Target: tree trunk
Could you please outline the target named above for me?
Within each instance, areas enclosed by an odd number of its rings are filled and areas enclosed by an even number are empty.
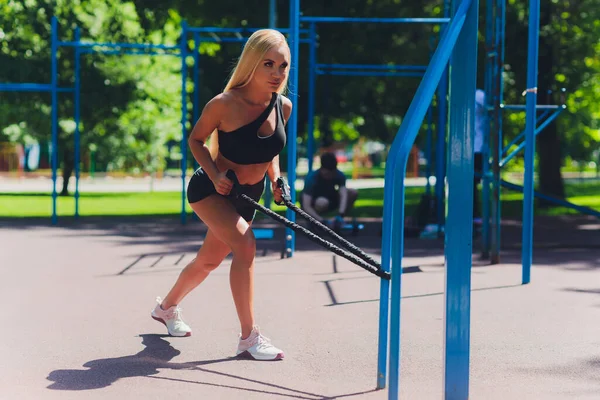
[[[561,173],[562,159],[560,140],[559,134],[555,121],[546,127],[537,137],[536,143],[539,165],[538,169],[539,183],[539,191],[545,194],[561,198],[565,198],[564,184]],[[545,104],[556,103],[550,99],[557,97],[547,95],[548,91],[553,89],[553,85],[555,80],[554,76],[555,54],[553,47],[555,44],[552,38],[547,36],[540,36],[540,46],[538,74],[539,79],[538,90],[538,103]],[[541,28],[550,24],[552,17],[552,2],[542,2],[540,18],[540,22]],[[538,201],[538,205],[543,208],[554,205],[544,201]]]

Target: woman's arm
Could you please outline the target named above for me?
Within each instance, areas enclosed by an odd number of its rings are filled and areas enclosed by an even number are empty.
[[[221,121],[221,117],[224,113],[225,106],[222,94],[220,94],[207,103],[188,138],[188,142],[191,152],[198,163],[206,173],[213,183],[218,193],[226,196],[230,191],[232,187],[232,182],[225,177],[225,172],[219,171],[212,157],[209,149],[206,145],[206,142],[213,132],[217,130]],[[216,136],[211,139],[216,141]]]

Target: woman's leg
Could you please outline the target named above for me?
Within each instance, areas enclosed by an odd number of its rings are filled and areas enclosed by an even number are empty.
[[[230,273],[230,284],[233,297],[241,327],[242,338],[249,336],[254,326],[253,303],[253,282],[254,260],[256,249],[255,239],[249,223],[242,218],[236,211],[233,205],[226,199],[217,195],[212,195],[202,201],[190,204],[201,220],[206,224],[215,237],[229,248],[233,254],[233,258]]]
[[[181,272],[175,284],[161,303],[161,308],[167,309],[174,305],[178,305],[186,295],[206,279],[210,272],[217,268],[225,257],[230,253],[230,247],[223,242],[209,229],[207,233],[204,241],[196,256]]]

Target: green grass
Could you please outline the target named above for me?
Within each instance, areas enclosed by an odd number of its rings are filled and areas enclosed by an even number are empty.
[[[79,209],[81,217],[90,216],[158,216],[179,215],[181,208],[181,192],[155,192],[153,193],[82,193],[79,202]],[[50,217],[52,204],[50,194],[39,194],[19,193],[17,194],[0,194],[0,217],[14,217],[18,218],[35,217]],[[592,183],[570,184],[566,186],[568,200],[576,204],[600,210],[600,182]],[[383,208],[383,188],[360,190],[359,198],[356,203],[354,215],[358,217],[381,217]],[[522,211],[522,194],[509,191],[503,191],[502,199],[503,203],[502,217],[519,218]],[[406,187],[406,216],[413,214],[424,188],[418,187]],[[57,197],[57,213],[59,217],[73,216],[75,207],[75,202],[73,197]],[[546,209],[536,208],[536,214],[545,215],[558,215],[577,214],[577,211],[560,207]],[[284,213],[286,207],[273,204],[272,209],[279,213]],[[186,211],[191,214],[191,209],[186,201]]]

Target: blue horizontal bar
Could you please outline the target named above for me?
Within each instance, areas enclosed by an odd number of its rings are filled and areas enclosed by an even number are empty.
[[[501,109],[514,110],[525,110],[527,106],[523,105],[511,105],[501,104],[500,107]],[[537,104],[536,109],[540,110],[555,109],[561,108],[565,109],[567,105],[538,105]]]
[[[90,48],[80,51],[81,54],[93,54],[116,55],[148,55],[155,56],[153,55],[164,56],[180,56],[180,53],[164,53],[152,51],[148,51],[116,50],[101,50]]]
[[[567,208],[573,209],[587,215],[596,216],[594,217],[600,218],[600,212],[594,209],[587,207],[577,205],[566,200],[554,197],[540,193],[541,192],[534,191],[534,196],[536,197],[553,203]],[[522,193],[523,191],[523,186],[518,185],[508,182],[504,180],[501,180],[501,185],[509,189],[518,191]]]
[[[369,76],[373,77],[377,76],[398,77],[420,77],[424,76],[425,72],[396,72],[374,71],[353,71],[327,70],[325,71],[321,70],[315,70],[318,75],[344,76]]]
[[[7,83],[5,84],[0,84],[0,91],[13,91],[32,92],[36,92],[51,91],[52,89],[51,85],[47,84],[25,83]]]
[[[252,33],[265,28],[239,28],[217,27],[190,27],[186,29],[187,32],[196,33],[247,33],[245,34]],[[289,29],[285,28],[274,28],[282,33],[289,33]],[[309,33],[308,29],[300,29],[300,33]]]
[[[363,69],[386,70],[416,70],[424,72],[427,68],[427,66],[396,65],[374,64],[363,64],[365,65],[357,64],[318,64],[315,66],[319,69]]]
[[[5,84],[0,84],[0,91],[7,92],[52,92],[52,85],[48,84],[24,83],[7,83]],[[73,92],[74,88],[58,87],[56,92]]]
[[[74,47],[86,48],[95,47],[121,48],[146,49],[178,50],[179,50],[179,46],[171,46],[156,44],[147,44],[125,43],[100,43],[78,42],[59,42],[59,46]]]
[[[437,24],[450,22],[450,18],[366,18],[354,17],[350,18],[346,17],[320,17],[316,16],[312,17],[304,17],[300,16],[300,22],[327,23],[352,23],[356,22],[363,23],[390,23],[394,24],[409,23],[428,23]]]

